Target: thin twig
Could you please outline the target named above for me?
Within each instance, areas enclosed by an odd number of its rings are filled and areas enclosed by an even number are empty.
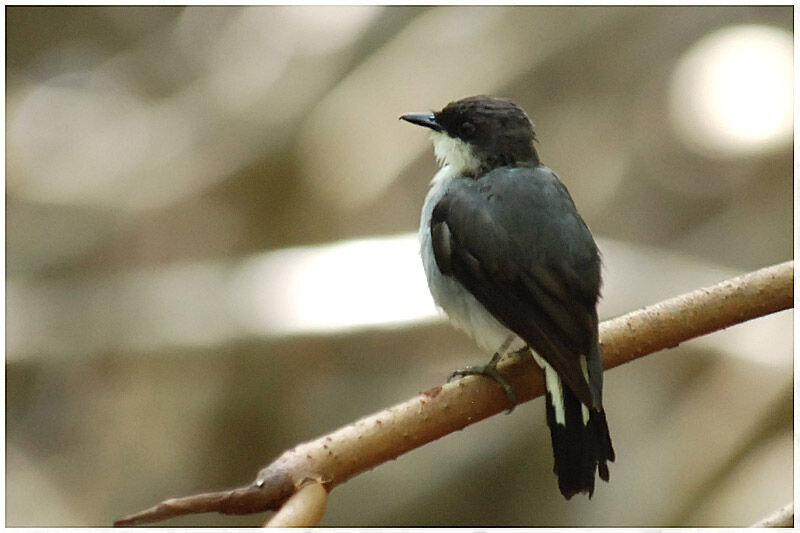
[[[260,472],[253,483],[233,490],[168,500],[154,507],[118,520],[115,525],[131,525],[156,521],[185,514],[214,511],[227,514],[243,514],[277,509],[308,479],[318,480],[328,490],[354,476],[431,441],[505,410],[509,407],[502,389],[497,383],[473,375],[460,380],[430,389],[404,402],[363,418],[315,440],[303,443],[285,452]],[[769,267],[664,301],[601,324],[600,333],[605,369],[612,368],[661,349],[673,347],[686,340],[764,315],[791,308],[793,304],[793,261]],[[499,368],[516,392],[518,402],[528,401],[545,393],[541,371],[529,358],[511,358],[500,363]]]
[[[302,527],[315,527],[322,517],[327,503],[327,490],[317,481],[309,481],[293,494],[273,517],[266,523],[264,527],[277,528]]]
[[[793,506],[793,502],[791,502],[782,508],[765,518],[751,525],[752,528],[788,528],[793,527],[794,517]]]

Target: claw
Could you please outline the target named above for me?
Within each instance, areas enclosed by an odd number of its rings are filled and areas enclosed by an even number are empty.
[[[492,379],[503,387],[504,392],[511,405],[506,414],[510,414],[514,409],[517,403],[516,397],[516,393],[506,379],[497,371],[496,367],[501,358],[507,351],[516,336],[512,335],[508,336],[498,350],[493,355],[489,363],[483,366],[472,366],[453,372],[447,379],[448,382],[457,377],[462,377],[470,375],[481,375]],[[528,347],[526,346],[521,349],[514,352],[511,355],[518,357],[524,353],[528,353]]]
[[[462,377],[470,375],[481,375],[492,379],[502,386],[505,395],[511,404],[511,407],[507,410],[507,414],[511,413],[517,404],[515,391],[505,378],[497,371],[495,357],[489,364],[482,366],[473,366],[458,370],[452,373],[448,378],[448,382],[457,377]]]

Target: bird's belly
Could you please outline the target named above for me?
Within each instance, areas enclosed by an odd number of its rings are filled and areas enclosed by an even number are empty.
[[[423,208],[419,233],[422,260],[430,291],[437,306],[443,310],[454,325],[471,336],[480,347],[489,353],[497,351],[510,335],[516,335],[494,318],[478,300],[455,278],[442,274],[436,263],[431,242],[430,221],[433,208],[445,192],[447,180],[438,180],[434,178],[433,185],[426,198]],[[511,351],[521,349],[526,343],[517,337],[510,346]],[[446,167],[439,172],[445,171]]]
[[[444,275],[440,272],[433,258],[432,248],[429,252],[430,259],[425,266],[426,275],[431,293],[435,302],[447,315],[453,325],[470,335],[480,347],[488,353],[496,352],[511,334],[517,336],[493,317],[480,302],[455,279]],[[525,343],[517,337],[508,349],[512,350],[521,349]]]

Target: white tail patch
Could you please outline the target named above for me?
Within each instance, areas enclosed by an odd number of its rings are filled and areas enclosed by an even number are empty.
[[[557,424],[565,426],[565,417],[562,382],[556,371],[539,355],[532,351],[535,362],[545,371],[545,385],[548,392],[550,394],[555,413],[555,419]],[[581,411],[583,424],[588,425],[590,414],[587,406],[581,402]],[[579,360],[584,377],[589,384],[587,363],[585,356],[581,355]]]
[[[544,359],[534,352],[531,351],[536,362],[545,372],[545,385],[548,392],[550,394],[555,413],[555,419],[557,424],[565,427],[565,415],[563,394],[562,383],[560,378],[556,372]],[[588,419],[588,410],[584,418]]]
[[[588,385],[590,382],[588,373],[587,360],[585,355],[581,354],[579,358],[580,363],[582,372],[585,380]],[[581,403],[581,407],[583,424],[587,425],[589,421],[589,410],[585,404]]]

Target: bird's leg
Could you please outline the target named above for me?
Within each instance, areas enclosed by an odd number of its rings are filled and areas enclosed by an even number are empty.
[[[508,356],[512,357],[518,360],[526,357],[531,355],[530,348],[526,345],[521,348],[512,352],[508,352]]]
[[[455,378],[471,375],[482,375],[492,379],[502,386],[505,394],[511,405],[507,413],[511,413],[516,405],[516,395],[513,389],[506,379],[497,371],[497,364],[508,349],[515,337],[514,335],[509,335],[508,337],[494,354],[491,359],[486,365],[480,366],[470,366],[453,372],[448,378],[448,382]],[[518,355],[518,350],[513,353]],[[523,350],[527,350],[526,346]]]

